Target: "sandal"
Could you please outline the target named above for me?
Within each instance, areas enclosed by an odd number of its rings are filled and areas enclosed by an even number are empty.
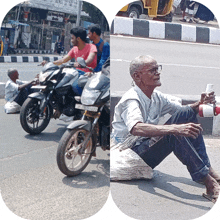
[[[218,199],[218,195],[211,195],[203,193],[202,196],[210,201],[214,203],[216,203],[217,199]]]

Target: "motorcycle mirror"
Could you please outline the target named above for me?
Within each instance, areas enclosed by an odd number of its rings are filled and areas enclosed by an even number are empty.
[[[85,60],[81,57],[79,57],[78,56],[77,61],[81,66],[81,67],[85,68],[86,66]]]

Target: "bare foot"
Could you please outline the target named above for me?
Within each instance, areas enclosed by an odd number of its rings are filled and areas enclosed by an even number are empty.
[[[208,174],[204,179],[203,181],[206,187],[206,194],[203,194],[204,197],[208,199],[214,203],[217,201],[219,194],[220,188],[218,183],[212,176]]]
[[[220,184],[220,176],[211,166],[209,169],[209,175],[212,177]]]

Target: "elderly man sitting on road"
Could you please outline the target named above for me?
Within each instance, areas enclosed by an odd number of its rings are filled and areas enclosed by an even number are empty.
[[[176,156],[187,168],[191,176],[194,181],[203,183],[206,187],[206,194],[203,194],[204,197],[214,202],[217,200],[219,192],[220,176],[214,170],[211,165],[207,154],[205,145],[201,134],[202,128],[200,124],[198,124],[196,116],[200,104],[215,103],[215,99],[214,92],[209,94],[203,93],[199,101],[189,106],[182,106],[170,101],[168,97],[160,92],[155,90],[155,88],[161,86],[160,77],[160,71],[163,67],[158,65],[156,60],[149,56],[139,56],[130,63],[130,73],[136,85],[125,93],[115,108],[114,118],[112,124],[112,143],[119,144],[125,149],[127,144],[130,148],[132,152],[139,156],[146,165],[153,169],[158,165],[173,151]],[[160,119],[168,115],[170,116],[165,123],[159,123]],[[134,141],[132,143],[132,137]]]
[[[17,70],[12,68],[8,70],[8,75],[9,79],[6,83],[5,90],[5,99],[7,102],[4,107],[6,114],[19,112],[22,105],[26,99],[29,93],[30,94],[31,93],[30,86],[37,83],[37,78],[29,82],[27,82],[19,80],[19,74]]]

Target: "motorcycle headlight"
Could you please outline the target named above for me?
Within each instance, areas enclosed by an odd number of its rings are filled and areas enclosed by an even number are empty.
[[[99,96],[100,95],[100,91],[98,90],[93,90],[91,91],[90,89],[90,91],[86,89],[85,90],[84,88],[83,93],[81,97],[81,103],[85,105],[94,105],[95,102]]]

